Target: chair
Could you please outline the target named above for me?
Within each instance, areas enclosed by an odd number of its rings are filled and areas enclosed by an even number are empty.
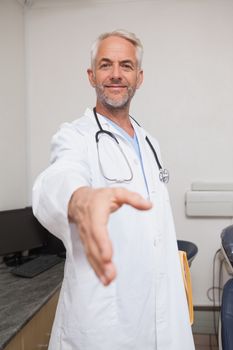
[[[193,242],[181,240],[177,240],[178,248],[178,250],[181,250],[186,252],[189,265],[190,267],[193,260],[198,252],[198,248]]]
[[[221,333],[222,349],[225,350],[232,350],[233,348],[233,279],[230,279],[225,285],[223,291],[222,299],[221,312]]]

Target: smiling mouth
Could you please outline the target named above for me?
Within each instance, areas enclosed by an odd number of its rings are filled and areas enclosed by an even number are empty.
[[[127,88],[127,86],[123,85],[105,85],[105,88],[114,89],[120,89]]]

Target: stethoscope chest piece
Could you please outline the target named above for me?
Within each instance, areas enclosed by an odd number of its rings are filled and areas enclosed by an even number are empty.
[[[169,181],[169,173],[167,169],[162,168],[162,169],[159,170],[159,177],[160,181],[164,183],[168,183]]]

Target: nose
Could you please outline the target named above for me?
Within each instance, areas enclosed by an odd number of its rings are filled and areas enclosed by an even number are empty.
[[[112,69],[112,73],[111,76],[112,74],[112,79],[121,79],[121,73],[119,63],[118,65],[117,63],[113,65]]]

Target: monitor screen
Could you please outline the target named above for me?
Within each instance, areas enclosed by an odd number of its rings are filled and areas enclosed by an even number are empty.
[[[48,232],[38,221],[34,216],[31,207],[25,207],[27,208],[2,211],[0,211],[0,256],[4,256],[9,254],[27,251],[29,251],[33,249],[42,247],[42,249],[46,249],[50,248],[54,251],[51,253],[64,250],[64,247],[61,241]]]

